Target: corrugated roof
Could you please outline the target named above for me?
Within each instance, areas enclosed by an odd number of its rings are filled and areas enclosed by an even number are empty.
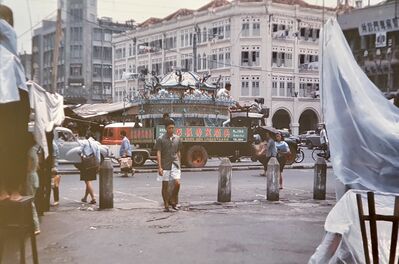
[[[87,118],[104,115],[114,112],[123,110],[128,108],[131,107],[131,103],[117,102],[113,103],[108,103],[88,104],[84,104],[74,109],[73,108],[73,112],[83,118]]]

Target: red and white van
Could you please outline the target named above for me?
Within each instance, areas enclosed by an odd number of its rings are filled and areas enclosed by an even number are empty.
[[[133,166],[139,166],[143,165],[148,158],[150,158],[150,150],[143,148],[135,148],[136,142],[139,138],[141,143],[146,137],[150,143],[153,143],[154,139],[154,133],[152,129],[145,128],[141,128],[141,124],[139,124],[139,127],[135,127],[135,122],[120,122],[107,125],[104,128],[101,144],[108,146],[112,153],[114,154],[115,158],[119,158],[119,152],[122,139],[121,134],[120,136],[121,131],[125,131],[128,139],[129,139],[132,146],[132,154]]]

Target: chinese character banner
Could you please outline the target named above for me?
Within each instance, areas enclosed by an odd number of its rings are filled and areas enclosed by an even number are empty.
[[[194,126],[190,127],[175,127],[175,134],[181,137],[184,142],[243,142],[247,141],[247,128],[242,128],[220,127],[199,127]],[[164,126],[157,126],[156,131],[156,137],[161,136],[167,132]]]

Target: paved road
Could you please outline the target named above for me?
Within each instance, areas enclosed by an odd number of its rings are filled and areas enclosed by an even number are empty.
[[[232,203],[220,204],[215,203],[217,192],[217,172],[191,172],[183,173],[180,201],[182,208],[178,213],[162,213],[160,182],[156,182],[156,173],[142,173],[126,179],[115,174],[114,179],[115,209],[98,211],[96,206],[90,206],[79,202],[85,189],[78,175],[63,175],[61,182],[61,205],[53,209],[42,218],[42,232],[37,239],[41,263],[163,263],[167,264],[192,263],[306,263],[323,237],[324,232],[323,227],[326,215],[335,203],[332,172],[329,170],[327,185],[327,201],[316,201],[312,199],[313,170],[292,170],[284,172],[285,187],[280,194],[280,202],[269,202],[265,201],[266,187],[266,178],[259,176],[260,170],[233,171]],[[94,185],[98,195],[98,180]]]
[[[114,178],[115,205],[122,208],[126,207],[130,204],[135,207],[144,205],[147,207],[157,207],[161,200],[160,193],[160,187],[161,183],[156,181],[156,173],[137,173],[134,177],[124,178],[119,173],[115,173]],[[193,202],[215,201],[217,192],[218,173],[216,172],[188,172],[182,174],[181,202]],[[265,198],[266,190],[266,178],[259,176],[261,170],[251,170],[249,171],[234,171],[232,182],[232,199],[235,201],[251,201]],[[305,169],[294,169],[284,171],[284,184],[285,188],[280,196],[284,197],[285,192],[293,193],[310,194],[313,190],[313,170]],[[61,197],[67,201],[79,201],[84,191],[84,184],[79,181],[79,175],[62,175],[61,186]],[[327,193],[334,199],[334,182],[332,172],[330,169],[328,172]],[[98,181],[94,181],[94,185],[98,195]]]
[[[304,148],[305,157],[302,163],[295,163],[291,165],[286,165],[287,169],[294,168],[313,168],[315,162],[313,160],[311,156],[313,150],[309,150],[306,148]],[[243,158],[238,162],[232,163],[233,169],[241,170],[246,168],[253,169],[259,169],[263,166],[258,162],[253,162],[248,158]],[[185,172],[186,171],[217,170],[217,169],[221,162],[221,158],[213,158],[209,159],[205,167],[201,169],[196,169],[182,167]],[[141,172],[155,172],[157,167],[156,162],[149,160],[141,167],[135,168]],[[76,168],[71,164],[59,164],[59,170],[61,174],[73,174],[78,172]],[[114,162],[114,167],[118,169],[118,164]],[[330,166],[332,164],[326,163]]]

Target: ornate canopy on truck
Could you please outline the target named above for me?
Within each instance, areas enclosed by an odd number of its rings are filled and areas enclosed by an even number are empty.
[[[168,74],[163,77],[159,84],[159,88],[163,88],[168,90],[171,89],[185,89],[190,88],[195,89],[195,88],[203,90],[216,91],[218,87],[216,85],[208,83],[206,80],[206,77],[202,77],[198,74],[190,71],[187,72],[178,71],[172,72]]]

